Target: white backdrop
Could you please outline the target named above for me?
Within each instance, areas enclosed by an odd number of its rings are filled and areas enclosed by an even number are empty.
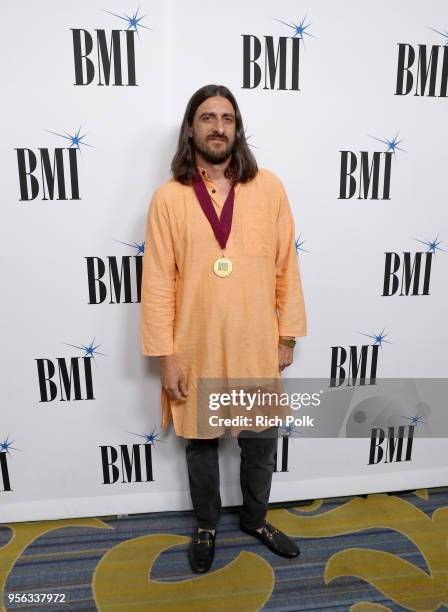
[[[143,3],[136,18],[144,16],[133,35],[135,64],[129,59],[125,30],[138,5],[47,0],[39,2],[5,2],[2,13],[5,25],[1,43],[3,85],[1,246],[3,284],[0,446],[0,522],[191,508],[182,440],[160,428],[158,362],[140,355],[139,308],[135,270],[138,245],[143,243],[147,210],[153,190],[167,178],[185,105],[194,91],[206,83],[224,83],[236,95],[258,164],[275,172],[285,185],[295,217],[301,267],[310,334],[299,341],[295,363],[287,370],[287,377],[329,377],[332,348],[375,344],[363,334],[388,334],[379,352],[378,377],[446,377],[447,257],[446,173],[447,99],[439,92],[448,71],[447,40],[448,11],[444,0],[361,3],[350,0],[294,2],[230,1],[221,6],[194,0]],[[411,461],[368,465],[369,439],[289,439],[288,471],[274,473],[271,502],[441,485],[448,483],[447,443],[442,439],[415,439]],[[340,198],[341,151],[351,151],[360,163],[361,151],[380,152],[382,165],[388,148],[391,155],[390,198]],[[433,250],[429,295],[383,295],[386,253],[425,253]],[[266,37],[271,37],[276,52],[280,37],[287,37],[286,76],[290,88],[292,37],[302,37],[291,25],[302,23],[305,31],[299,44],[299,91],[277,89],[264,89]],[[158,436],[151,446],[152,481],[145,470],[139,483],[134,470],[128,483],[118,458],[119,480],[105,485],[100,446],[128,452],[152,433]],[[224,440],[220,456],[223,505],[240,504],[237,441]],[[113,29],[121,44],[122,84],[98,76],[97,32],[103,32],[109,48]],[[53,166],[56,148],[63,149],[66,198],[44,196],[41,160],[47,153]],[[259,64],[263,76],[259,87],[243,88],[244,36],[257,37],[261,44]],[[78,30],[83,44],[91,36],[94,77],[90,84],[76,84],[74,34]],[[399,44],[414,48],[413,89],[408,95],[396,95]],[[131,303],[110,297],[108,267],[117,263],[119,272],[124,258],[130,264]],[[70,367],[72,357],[81,370],[81,400],[61,395],[58,367]],[[106,299],[100,303],[89,303],[88,261],[97,271],[100,260],[105,264]],[[423,45],[434,64],[435,95],[429,83],[415,96],[417,67]],[[43,402],[37,368],[47,372],[54,363],[56,398]],[[91,364],[93,399],[86,399],[83,355],[92,341],[97,348]],[[38,163],[34,175],[40,190],[33,199],[21,199],[20,176],[27,184],[30,198],[30,161],[34,154]],[[79,199],[72,199],[68,147],[76,150]],[[135,65],[136,86],[128,84],[128,66]],[[389,143],[398,134],[399,148],[393,153]],[[80,130],[79,150],[70,138]]]

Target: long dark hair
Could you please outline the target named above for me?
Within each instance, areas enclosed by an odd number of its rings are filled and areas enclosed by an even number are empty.
[[[258,169],[256,161],[248,146],[244,131],[242,119],[236,100],[228,88],[222,85],[209,84],[196,91],[188,102],[180,130],[177,149],[171,164],[171,169],[174,179],[183,184],[191,184],[192,178],[195,173],[195,153],[193,141],[189,136],[189,129],[192,125],[194,116],[197,109],[206,99],[217,96],[224,97],[232,104],[235,114],[236,129],[234,147],[232,153],[232,158],[226,170],[225,175],[234,181],[244,183],[250,181],[256,176]]]

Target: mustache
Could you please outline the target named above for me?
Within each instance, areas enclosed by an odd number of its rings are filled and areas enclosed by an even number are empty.
[[[218,134],[213,134],[208,137],[209,140],[214,139],[224,140],[227,141],[227,138]]]

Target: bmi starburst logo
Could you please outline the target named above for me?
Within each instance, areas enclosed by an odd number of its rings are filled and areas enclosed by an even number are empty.
[[[383,343],[392,344],[385,338],[389,335],[387,334],[384,327],[380,332],[356,332],[370,339],[369,344],[342,346],[331,346],[330,380],[330,387],[339,387],[343,385],[350,387],[376,384],[379,356],[379,349],[383,350]]]
[[[150,434],[146,433],[141,433],[127,432],[144,440],[143,444],[149,444],[153,446],[155,446],[156,441],[157,442],[163,442],[165,441],[159,439],[160,432],[156,433],[156,428],[155,426]]]
[[[413,240],[426,248],[422,251],[421,247],[418,251],[407,251],[400,253],[393,251],[387,251],[384,253],[385,257],[382,296],[426,296],[430,295],[430,286],[433,263],[438,252],[447,252],[440,246],[443,241],[439,239],[439,233],[432,239],[425,239],[412,237]]]
[[[94,35],[86,28],[71,28],[74,63],[75,86],[87,86],[93,84],[100,86],[137,86],[136,71],[135,44],[134,37],[136,33],[140,40],[140,30],[152,30],[149,26],[142,23],[147,15],[140,15],[140,7],[131,14],[114,12],[103,8],[103,13],[113,17],[115,29],[102,29],[94,28]]]
[[[78,171],[78,152],[82,156],[82,146],[94,147],[83,139],[88,135],[81,132],[81,125],[77,130],[70,132],[57,132],[50,130],[45,130],[63,140],[60,146],[51,147],[43,146],[33,149],[24,147],[16,148],[20,202],[28,202],[39,198],[44,201],[51,200],[81,200]]]
[[[8,436],[2,440],[0,440],[0,492],[6,492],[12,490],[11,485],[11,481],[8,468],[8,456],[12,450],[20,450],[13,446],[15,440],[10,440],[9,433]]]
[[[107,13],[114,16],[123,21],[125,21],[123,25],[127,25],[126,30],[132,30],[136,32],[139,37],[139,27],[150,30],[152,29],[140,22],[146,17],[146,15],[138,16],[140,10],[140,6],[133,14],[132,16],[122,13],[121,15],[104,9]]]
[[[116,242],[127,247],[125,255],[93,256],[85,257],[87,278],[88,304],[97,305],[107,302],[111,304],[120,304],[141,303],[141,283],[143,267],[143,257],[145,250],[145,241],[140,242],[116,240]]]
[[[72,133],[67,132],[61,133],[48,130],[46,131],[62,138],[70,143],[68,147],[69,149],[74,148],[82,155],[82,151],[81,146],[93,147],[94,146],[84,141],[84,139],[87,135],[86,133],[81,135],[82,125],[77,130]]]
[[[354,197],[358,199],[385,200],[391,199],[390,193],[391,187],[392,158],[397,159],[397,151],[406,151],[400,145],[403,139],[398,139],[398,132],[393,138],[386,138],[374,136],[369,137],[386,146],[384,150],[371,151],[363,150],[357,152],[349,150],[340,150],[340,163],[339,194],[338,199],[350,199]]]
[[[427,247],[426,252],[431,253],[435,253],[438,251],[447,252],[447,251],[439,246],[443,241],[439,239],[439,234],[437,234],[437,236],[431,240],[423,240],[418,238],[414,238],[414,239]]]
[[[374,345],[378,345],[382,350],[383,347],[383,343],[389,343],[391,342],[385,339],[388,334],[383,332],[385,332],[385,328],[383,328],[381,332],[375,333],[373,333],[357,332],[365,336],[374,340]]]
[[[258,149],[258,146],[248,141],[252,138],[252,135],[247,133],[247,128],[244,128],[244,136],[246,140],[247,145],[252,148],[257,149]]]
[[[300,91],[299,81],[300,73],[301,46],[304,45],[307,37],[316,38],[309,30],[311,23],[306,23],[306,16],[297,22],[293,20],[289,21],[273,18],[277,22],[285,26],[285,35],[277,36],[272,35],[264,36],[252,34],[242,34],[243,44],[243,89],[255,89],[261,86],[263,90],[279,90]]]
[[[296,238],[295,243],[296,254],[298,255],[300,251],[301,252],[305,252],[309,253],[311,251],[309,251],[303,247],[306,241],[304,240],[302,240],[302,236],[300,233],[299,236]]]
[[[20,449],[13,447],[14,441],[9,439],[9,433],[8,436],[2,441],[0,441],[0,453],[5,453],[9,454],[11,450],[18,450]]]
[[[165,441],[159,439],[160,432],[156,432],[155,426],[150,433],[143,433],[125,432],[131,435],[135,436],[141,440],[135,443],[100,445],[102,484],[107,485],[118,483],[124,484],[150,482],[154,481],[152,450],[156,447],[156,443],[160,443]]]
[[[379,138],[375,136],[370,137],[387,146],[385,152],[392,152],[395,158],[396,151],[406,151],[398,145],[403,141],[398,139],[398,132],[396,136],[390,139],[386,138]]]
[[[141,242],[142,243],[137,243],[134,241],[130,243],[117,240],[120,243],[128,246],[134,249],[134,254],[137,255],[144,255],[145,247],[145,241]]]
[[[293,30],[292,34],[293,38],[298,38],[304,41],[304,37],[307,36],[317,38],[307,30],[311,25],[311,23],[306,24],[307,15],[302,19],[297,22],[299,23],[290,22],[286,22],[276,18],[273,19]]]
[[[56,400],[63,402],[86,400],[95,400],[94,391],[94,382],[92,362],[96,363],[96,355],[105,356],[105,353],[99,351],[100,344],[95,344],[95,336],[89,344],[75,344],[62,342],[65,346],[69,346],[81,352],[77,356],[63,357],[39,358],[35,359],[37,366],[38,385],[40,402],[50,402]]]
[[[430,27],[429,29],[430,29],[441,37],[440,43],[444,45],[444,46],[448,46],[448,32],[446,29],[442,29],[442,31],[438,30],[434,28]]]
[[[82,357],[92,357],[95,361],[95,355],[105,355],[97,350],[100,345],[95,345],[95,337],[88,346],[83,344],[77,345],[66,343],[62,343],[75,348],[81,350],[83,353]]]
[[[399,415],[404,419],[408,421],[409,421],[409,425],[414,427],[418,427],[419,425],[426,424],[426,421],[424,421],[425,416],[422,408],[420,408],[418,412],[414,415],[413,416]]]
[[[396,68],[396,86],[394,94],[404,96],[409,95],[434,98],[439,97],[443,98],[447,97],[448,74],[448,34],[445,28],[427,27],[433,32],[432,39],[436,33],[439,44],[413,43],[398,43],[398,54]]]

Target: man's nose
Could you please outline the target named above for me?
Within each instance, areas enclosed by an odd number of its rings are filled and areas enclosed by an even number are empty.
[[[224,127],[222,119],[218,118],[217,121],[216,126],[216,130],[222,135],[224,132]]]

